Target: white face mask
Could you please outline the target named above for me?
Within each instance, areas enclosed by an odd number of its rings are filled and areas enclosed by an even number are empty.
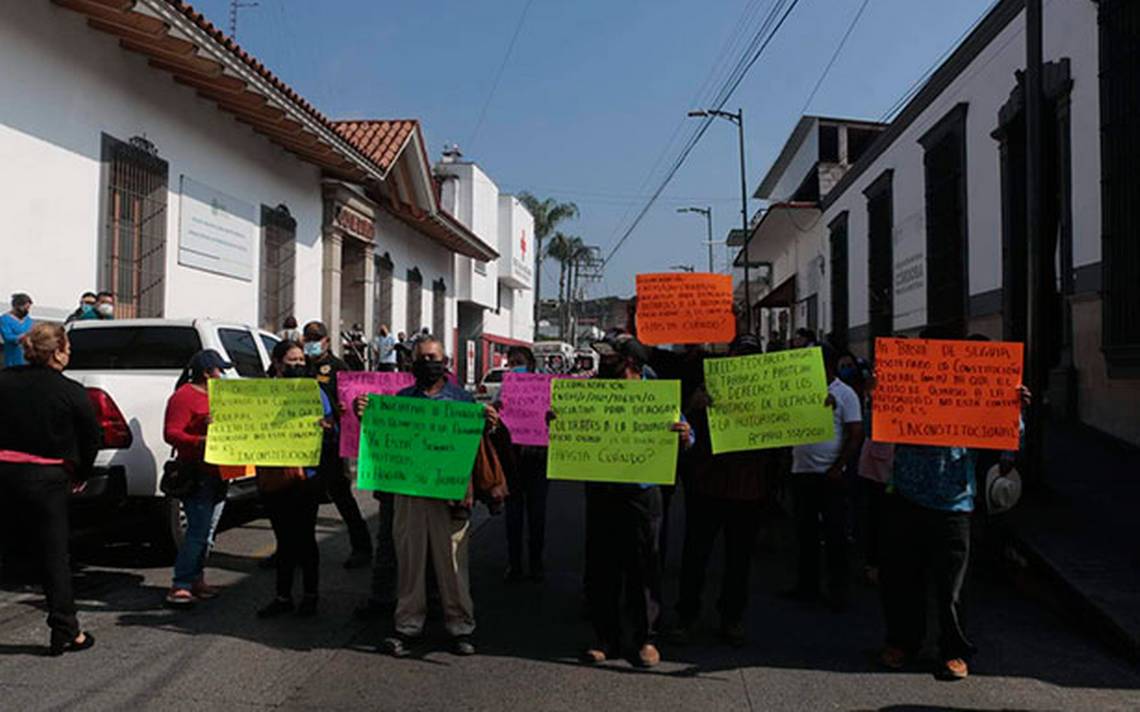
[[[102,303],[97,305],[96,310],[100,315],[105,317],[109,317],[113,316],[114,310],[114,305],[110,303]]]

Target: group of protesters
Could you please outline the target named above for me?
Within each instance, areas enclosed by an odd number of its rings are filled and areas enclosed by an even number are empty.
[[[883,444],[871,439],[869,410],[874,393],[874,368],[851,353],[820,343],[828,386],[822,397],[834,420],[834,436],[828,441],[789,448],[713,454],[703,364],[709,359],[762,353],[761,341],[741,333],[724,350],[691,346],[676,351],[642,345],[632,325],[597,342],[596,379],[676,379],[681,385],[681,417],[673,424],[679,455],[674,486],[586,482],[583,587],[595,639],[582,650],[581,661],[594,664],[629,654],[636,664],[649,668],[660,662],[659,640],[682,646],[693,641],[699,627],[708,563],[718,535],[723,539],[724,561],[717,608],[723,640],[734,646],[746,644],[751,568],[762,529],[789,492],[798,548],[795,584],[785,595],[804,604],[825,603],[837,613],[847,609],[852,579],[849,547],[853,529],[864,543],[865,579],[880,588],[886,632],[881,664],[898,670],[914,661],[925,640],[928,606],[937,614],[940,670],[947,678],[966,678],[973,647],[964,629],[963,602],[980,457],[992,456],[963,448]],[[454,653],[474,654],[475,613],[468,573],[471,510],[477,501],[506,514],[507,582],[543,581],[548,482],[546,448],[513,444],[497,403],[484,405],[486,453],[481,448],[467,498],[457,501],[376,492],[380,514],[374,543],[351,488],[352,462],[339,457],[339,421],[349,410],[362,419],[370,401],[338,402],[336,378],[347,367],[330,349],[328,329],[319,321],[298,330],[294,321],[272,352],[268,377],[315,379],[321,386],[323,439],[319,464],[309,467],[257,467],[259,492],[278,544],[266,565],[276,570],[275,596],[256,612],[262,618],[317,615],[319,595],[318,505],[333,501],[347,525],[352,550],[346,568],[373,566],[371,590],[357,617],[392,616],[392,632],[381,645],[391,655],[405,656],[421,644],[430,599],[438,598]],[[28,364],[0,372],[0,404],[6,422],[0,423],[0,494],[31,503],[40,519],[53,654],[90,648],[95,639],[78,626],[66,562],[66,499],[69,486],[90,472],[99,430],[81,387],[61,375],[70,355],[66,332],[58,325],[38,324],[20,340]],[[176,452],[162,479],[183,505],[188,525],[165,602],[183,608],[220,594],[205,578],[206,561],[225,500],[228,473],[204,460],[210,414],[207,384],[232,366],[220,353],[207,349],[190,359],[167,405],[164,436]],[[472,402],[473,397],[453,380],[443,340],[424,333],[406,344],[383,329],[377,344],[380,368],[409,370],[415,382],[398,396]],[[670,612],[662,596],[663,561],[671,538],[669,512],[676,498],[684,509],[679,595]],[[508,352],[508,369],[526,374],[538,370],[532,350],[518,345]],[[992,455],[1001,476],[1011,471],[1016,453]],[[788,347],[814,347],[814,334],[798,333]],[[301,570],[302,596],[294,600],[295,570]],[[31,397],[31,391],[59,393],[51,399]],[[922,338],[949,337],[931,328]]]

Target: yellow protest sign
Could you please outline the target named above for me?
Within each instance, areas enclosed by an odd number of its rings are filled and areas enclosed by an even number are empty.
[[[709,429],[714,454],[781,447],[827,441],[834,437],[834,413],[825,403],[828,391],[821,349],[814,347],[756,355],[708,359],[704,362],[705,384],[711,403],[708,409]]]
[[[550,426],[548,458],[548,479],[625,483],[674,484],[679,437],[670,427],[680,419],[680,382],[672,380],[557,379],[552,382],[551,409],[556,415]]]
[[[323,415],[319,386],[315,380],[304,378],[282,379],[211,379],[208,383],[211,422],[208,429],[205,458],[206,462],[219,465],[248,465],[286,467],[316,466],[320,459],[322,432],[319,422]]]

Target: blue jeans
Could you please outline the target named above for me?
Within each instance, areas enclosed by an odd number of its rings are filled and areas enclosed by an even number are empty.
[[[179,549],[174,568],[173,587],[177,589],[189,589],[202,578],[206,559],[214,541],[214,533],[224,508],[225,502],[220,493],[225,484],[216,477],[205,477],[203,482],[193,494],[181,501],[187,520],[187,529],[182,547]]]

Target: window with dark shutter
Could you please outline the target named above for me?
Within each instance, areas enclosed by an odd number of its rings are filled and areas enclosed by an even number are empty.
[[[432,288],[433,294],[432,317],[432,332],[437,338],[446,339],[446,285],[443,278],[433,282]]]
[[[845,210],[829,224],[830,240],[830,289],[832,309],[831,324],[832,340],[836,346],[844,348],[848,347],[849,331],[848,259],[848,214]]]
[[[284,204],[272,209],[263,205],[261,209],[262,243],[260,267],[259,318],[261,328],[273,332],[281,329],[285,319],[293,315],[295,303],[294,288],[295,280],[296,223]]]
[[[409,334],[414,334],[422,328],[423,277],[417,267],[407,271],[407,279],[406,283],[407,293],[406,326]]]
[[[867,202],[869,259],[868,270],[869,325],[872,342],[875,338],[891,336],[894,328],[893,315],[894,298],[893,291],[893,191],[892,186],[893,170],[886,170],[864,192]]]
[[[394,265],[388,254],[375,256],[374,305],[374,326],[373,333],[379,333],[379,326],[386,325],[391,329],[393,314],[392,304]]]
[[[964,339],[967,329],[968,299],[966,189],[966,145],[965,136],[967,104],[960,103],[918,140],[924,149],[926,250],[927,323],[944,329],[948,333]]]
[[[104,165],[105,198],[101,258],[100,285],[114,294],[117,318],[163,317],[164,307],[165,258],[169,165],[157,155],[157,149],[147,139],[137,137],[125,142],[104,135],[102,142],[102,161]]]
[[[1098,7],[1100,78],[1103,298],[1103,348],[1110,364],[1120,367],[1140,367],[1140,262],[1140,213],[1136,210],[1140,199],[1140,177],[1136,168],[1140,160],[1140,137],[1136,128],[1140,119],[1140,4],[1132,0],[1100,0]]]

